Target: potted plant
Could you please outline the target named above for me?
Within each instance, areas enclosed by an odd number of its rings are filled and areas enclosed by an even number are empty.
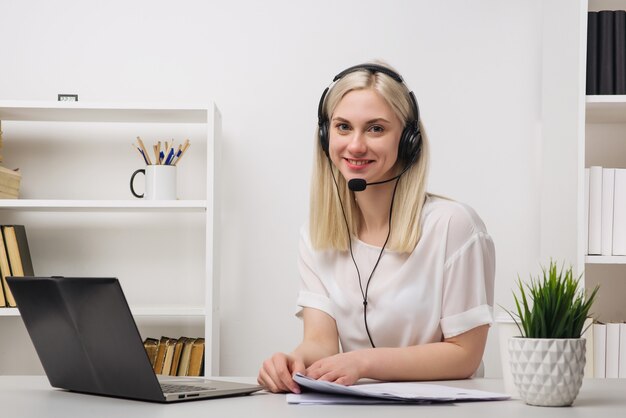
[[[571,405],[578,394],[581,385],[584,372],[586,348],[585,341],[581,336],[584,332],[583,327],[598,290],[597,285],[588,298],[578,286],[580,280],[573,277],[572,267],[565,271],[562,266],[559,272],[556,264],[552,261],[547,269],[542,267],[543,275],[533,279],[525,286],[518,277],[519,298],[514,294],[517,314],[509,312],[519,329],[521,337],[510,337],[508,345],[512,376],[520,396],[527,404],[545,406],[564,406]]]

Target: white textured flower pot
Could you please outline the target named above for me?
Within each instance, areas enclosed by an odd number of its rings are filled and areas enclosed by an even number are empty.
[[[582,382],[584,372],[586,348],[585,339],[539,339],[516,337],[511,337],[508,344],[511,370],[514,383],[518,390],[521,399],[530,405],[547,406],[566,406],[571,405],[577,396]]]

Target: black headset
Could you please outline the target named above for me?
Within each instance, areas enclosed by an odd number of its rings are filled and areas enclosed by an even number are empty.
[[[405,167],[408,167],[416,162],[419,156],[421,150],[422,138],[420,126],[420,121],[419,108],[414,93],[409,90],[409,97],[412,108],[412,115],[413,119],[409,119],[404,128],[399,142],[398,155],[398,160],[402,161]],[[372,73],[382,73],[387,75],[399,83],[405,84],[401,75],[390,69],[384,66],[376,64],[361,64],[345,69],[334,77],[333,82],[334,83],[350,73],[357,71],[368,71]],[[324,111],[324,105],[325,99],[330,87],[326,87],[320,99],[318,107],[318,122],[320,143],[323,150],[329,156],[329,137],[330,123],[327,116]]]

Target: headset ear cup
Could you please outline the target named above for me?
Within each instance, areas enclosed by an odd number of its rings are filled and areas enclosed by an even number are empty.
[[[323,150],[328,157],[329,154],[329,140],[328,127],[328,123],[329,122],[325,121],[319,124],[319,132],[320,144]]]
[[[407,166],[416,162],[421,148],[421,133],[419,127],[417,128],[408,125],[403,131],[400,139],[398,153],[398,159],[402,161]]]

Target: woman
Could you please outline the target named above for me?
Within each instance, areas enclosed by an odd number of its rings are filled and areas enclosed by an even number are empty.
[[[301,285],[298,303],[304,323],[304,340],[291,354],[277,353],[264,362],[258,377],[258,383],[271,392],[301,391],[292,378],[293,373],[300,372],[312,378],[348,385],[363,377],[389,381],[412,380],[461,379],[471,377],[480,364],[492,315],[495,252],[493,243],[478,215],[466,205],[425,193],[428,164],[428,141],[423,129],[416,100],[399,75],[387,66],[375,63],[351,67],[335,77],[334,84],[322,94],[318,111],[319,125],[312,187],[310,222],[301,231],[299,262]]]

